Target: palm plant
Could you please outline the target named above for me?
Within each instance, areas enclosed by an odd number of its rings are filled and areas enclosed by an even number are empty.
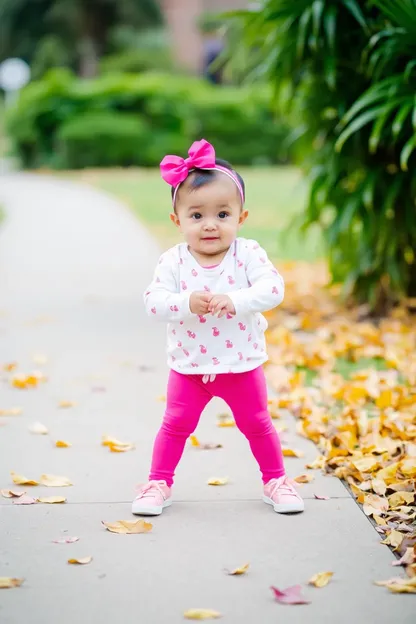
[[[275,87],[276,103],[291,118],[295,138],[301,146],[300,159],[310,178],[309,196],[302,227],[317,223],[323,228],[328,245],[330,266],[334,281],[342,283],[346,295],[369,303],[374,311],[384,311],[387,305],[401,296],[416,294],[416,269],[414,252],[416,243],[416,0],[288,0],[266,0],[257,10],[235,13],[245,53],[250,52],[250,64],[247,79],[266,77]]]

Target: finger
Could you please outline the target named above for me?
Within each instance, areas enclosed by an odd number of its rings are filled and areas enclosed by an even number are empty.
[[[221,301],[218,301],[214,308],[213,313],[215,315],[220,313],[226,306],[224,301],[223,300],[219,300]]]

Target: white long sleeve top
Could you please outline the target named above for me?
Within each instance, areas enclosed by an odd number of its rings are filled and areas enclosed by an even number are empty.
[[[237,237],[220,264],[210,268],[200,266],[189,250],[186,243],[181,243],[170,249],[160,257],[153,279],[144,296],[147,313],[156,320],[167,322],[167,350],[169,367],[182,374],[212,374],[246,372],[254,369],[268,360],[264,334],[268,324],[261,313],[274,308],[282,302],[284,295],[284,281],[263,250],[256,241]],[[199,316],[190,312],[189,301],[192,292],[204,290],[216,294],[227,294],[233,302],[236,313],[219,318],[210,314]]]

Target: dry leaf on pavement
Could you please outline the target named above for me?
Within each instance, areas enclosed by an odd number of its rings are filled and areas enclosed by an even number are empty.
[[[40,484],[49,487],[64,487],[71,486],[74,484],[67,477],[48,474],[42,474],[40,478]]]
[[[14,387],[18,389],[23,389],[32,388],[38,386],[41,381],[45,381],[46,379],[42,373],[37,372],[29,375],[17,375],[12,378],[10,383]]]
[[[68,500],[64,497],[60,496],[52,496],[48,497],[40,497],[38,498],[38,502],[48,504],[55,504],[64,503]]]
[[[226,428],[228,427],[232,427],[236,426],[235,420],[233,418],[229,413],[219,413],[217,417],[217,426],[220,427]]]
[[[67,400],[62,400],[58,403],[58,407],[64,409],[72,408],[72,407],[76,406],[76,402]]]
[[[89,564],[93,559],[93,557],[91,556],[85,556],[87,557],[79,558],[74,558],[68,559],[68,563],[71,564],[75,564],[82,565]]]
[[[132,450],[135,448],[134,444],[127,442],[123,442],[117,439],[110,436],[104,435],[101,442],[102,446],[105,446],[109,448],[110,452],[124,452]]]
[[[1,495],[5,498],[9,498],[20,497],[27,493],[25,492],[27,491],[18,491],[7,489],[4,489],[0,490]]]
[[[217,619],[222,617],[220,613],[214,610],[210,609],[188,609],[184,614],[184,619],[196,620],[200,620]]]
[[[310,483],[312,480],[313,482],[314,477],[313,475],[309,473],[310,474],[302,474],[296,477],[295,477],[294,481],[301,484]]]
[[[208,485],[215,486],[222,486],[228,483],[228,478],[224,477],[225,478],[220,478],[212,477],[214,478],[210,478],[207,482]]]
[[[282,448],[282,452],[284,457],[293,457],[300,458],[304,456],[304,452],[300,450],[296,449],[286,448]]]
[[[240,575],[244,575],[248,570],[250,565],[251,564],[247,563],[237,568],[230,570],[226,569],[225,572],[229,575],[237,576]]]
[[[7,372],[11,372],[16,369],[18,365],[17,362],[10,362],[12,363],[7,363],[3,365],[3,370]]]
[[[318,588],[319,588],[323,587],[327,585],[331,579],[333,575],[333,572],[320,572],[311,577],[311,578],[308,582],[309,585],[312,585]]]
[[[412,578],[394,578],[384,581],[376,581],[375,584],[379,586],[384,586],[388,588],[391,592],[396,593],[416,593],[416,575]]]
[[[122,534],[138,534],[147,533],[151,531],[153,527],[151,523],[143,520],[131,521],[126,521],[120,520],[112,523],[108,522],[102,521],[102,523],[108,531],[115,533]]]
[[[392,529],[388,533],[386,538],[382,541],[380,543],[389,545],[396,549],[400,546],[404,538],[404,534],[403,534],[396,530]]]
[[[28,485],[35,486],[39,485],[39,482],[32,479],[30,479],[25,476],[17,474],[12,471],[11,472],[12,479],[15,484],[22,485]]]
[[[23,411],[22,408],[18,407],[14,407],[12,408],[4,409],[0,409],[0,416],[16,416],[21,415]]]
[[[23,578],[1,577],[0,578],[0,589],[6,589],[11,588],[20,587],[24,581],[24,579]]]
[[[29,425],[29,430],[31,433],[43,435],[47,435],[49,432],[46,426],[39,422],[35,422],[35,423],[30,426]]]
[[[216,443],[201,443],[195,435],[191,435],[190,438],[191,446],[200,450],[211,450],[215,449],[222,448],[222,444]]]
[[[364,514],[368,516],[375,515],[379,515],[384,512],[388,510],[389,506],[388,500],[381,496],[374,494],[369,494],[364,496],[363,507]]]
[[[62,440],[58,440],[55,442],[55,446],[58,448],[68,448],[72,446],[72,444],[66,441]]]
[[[295,585],[287,588],[283,590],[280,590],[272,585],[270,589],[271,589],[277,602],[284,604],[293,605],[304,604],[308,604],[311,602],[301,595],[302,589],[301,585]]]
[[[53,540],[53,543],[60,544],[67,544],[74,543],[78,541],[79,541],[79,537],[74,537],[76,536],[72,537],[64,537]]]
[[[323,495],[319,495],[314,493],[314,495],[315,499],[320,500],[329,500],[330,498],[329,496]]]
[[[38,499],[30,496],[21,496],[23,497],[16,498],[11,501],[15,505],[30,505],[38,503]]]

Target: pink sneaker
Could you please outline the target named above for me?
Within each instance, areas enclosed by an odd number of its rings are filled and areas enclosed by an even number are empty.
[[[172,505],[171,492],[171,488],[168,487],[166,481],[162,480],[160,481],[152,481],[140,487],[138,491],[138,494],[132,504],[132,513],[137,515],[152,516],[160,515],[165,507]]]
[[[298,513],[304,511],[304,502],[286,475],[277,479],[273,479],[264,485],[264,490],[263,501],[268,504],[273,506],[275,512],[280,513]]]

